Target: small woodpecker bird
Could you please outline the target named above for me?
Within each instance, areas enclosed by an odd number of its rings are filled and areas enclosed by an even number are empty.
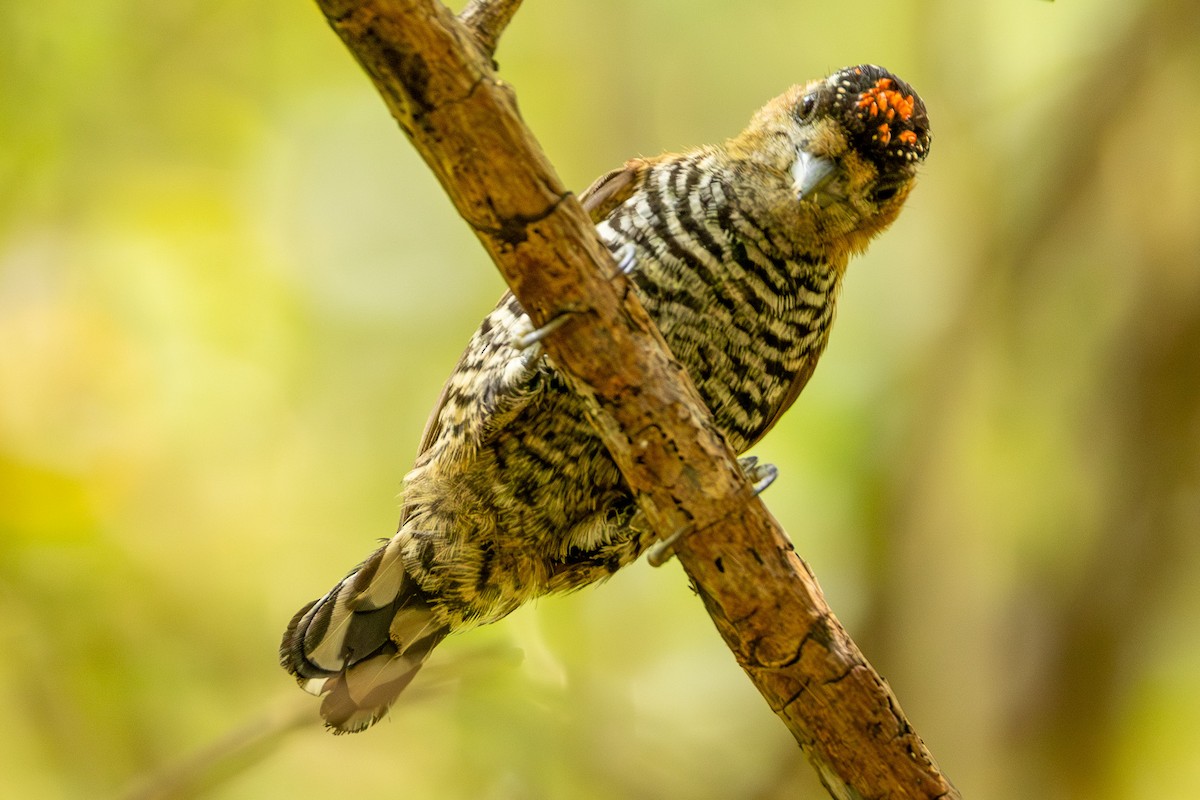
[[[826,344],[846,263],[897,218],[931,142],[925,104],[910,86],[878,66],[860,65],[790,89],[760,110],[741,134],[720,145],[632,161],[596,181],[580,198],[676,357],[686,368],[731,446],[741,454],[769,431],[805,387]],[[417,462],[405,479],[399,531],[322,597],[299,610],[287,628],[280,650],[281,664],[311,693],[325,696],[320,710],[328,726],[339,733],[364,729],[382,716],[437,644],[452,632],[499,620],[530,599],[599,582],[638,558],[655,540],[615,464],[589,423],[584,400],[574,393],[536,341],[554,324],[535,332],[517,300],[509,293],[481,323],[443,391],[421,440]]]

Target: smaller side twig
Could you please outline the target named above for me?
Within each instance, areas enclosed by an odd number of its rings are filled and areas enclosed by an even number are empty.
[[[472,0],[458,16],[459,21],[472,33],[477,44],[488,57],[493,56],[500,37],[520,6],[523,0]]]

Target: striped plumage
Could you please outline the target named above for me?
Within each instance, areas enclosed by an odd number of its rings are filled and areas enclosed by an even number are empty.
[[[629,272],[641,299],[679,361],[685,365],[730,443],[739,454],[763,436],[793,402],[812,373],[829,335],[837,293],[848,259],[897,216],[929,143],[924,107],[911,88],[878,67],[860,65],[793,89],[761,109],[744,133],[720,146],[632,161],[599,180],[581,197],[603,240]],[[532,597],[600,581],[639,556],[653,542],[618,471],[588,422],[586,409],[538,347],[515,346],[530,324],[514,297],[507,294],[481,324],[448,382],[423,438],[415,467],[406,477],[399,532],[323,597],[297,612],[281,643],[281,662],[308,690],[325,695],[321,713],[336,731],[360,730],[380,717],[436,644],[450,632],[498,620]]]
[[[773,241],[767,226],[740,211],[738,177],[724,150],[712,148],[653,164],[645,169],[638,193],[597,226],[603,240],[614,251],[631,244],[635,249],[633,279],[640,297],[679,360],[684,363],[733,449],[740,453],[759,439],[785,409],[790,387],[807,379],[827,340],[844,261],[830,262],[826,254],[798,252]]]

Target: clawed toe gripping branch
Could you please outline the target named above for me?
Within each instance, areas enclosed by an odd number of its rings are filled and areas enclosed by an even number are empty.
[[[597,409],[598,431],[660,539],[688,524],[705,535],[680,537],[673,547],[726,643],[773,710],[790,729],[834,798],[958,798],[902,712],[889,687],[870,666],[827,606],[816,581],[751,486],[685,372],[677,364],[619,268],[600,241],[590,218],[565,188],[517,112],[512,92],[496,75],[492,56],[500,35],[519,6],[519,0],[475,0],[457,17],[435,0],[317,0],[330,23],[372,79],[399,124],[441,182],[459,212],[470,223],[537,329],[546,330],[556,308],[588,309],[539,343]]]

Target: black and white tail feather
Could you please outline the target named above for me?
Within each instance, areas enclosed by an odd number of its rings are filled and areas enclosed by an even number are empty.
[[[289,623],[281,644],[280,657],[282,666],[311,694],[324,696],[320,711],[328,727],[338,733],[356,732],[367,728],[383,716],[397,696],[410,683],[434,647],[449,633],[449,628],[437,620],[424,593],[403,567],[401,552],[407,533],[401,532],[370,556],[327,594],[302,608]]]

